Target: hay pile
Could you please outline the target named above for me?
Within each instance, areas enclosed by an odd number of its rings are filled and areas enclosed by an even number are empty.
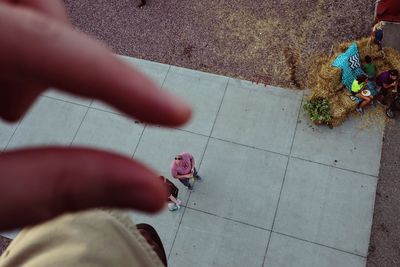
[[[316,66],[311,72],[309,76],[309,83],[308,85],[312,92],[310,99],[321,97],[328,99],[331,108],[332,116],[332,126],[338,126],[347,118],[349,114],[355,110],[357,103],[351,100],[349,96],[351,94],[344,87],[341,82],[341,70],[337,68],[331,67],[332,63],[340,54],[344,53],[353,42],[353,41],[340,44],[331,56],[322,56],[315,62]],[[391,69],[398,69],[400,72],[400,53],[396,50],[392,48],[384,48],[384,52],[378,50],[378,46],[374,44],[370,37],[367,37],[360,40],[356,41],[362,61],[366,55],[370,56],[377,67],[377,73]]]

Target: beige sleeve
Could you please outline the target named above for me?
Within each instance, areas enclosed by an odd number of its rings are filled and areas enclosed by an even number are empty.
[[[125,267],[139,266],[150,267],[163,267],[162,263],[158,257],[138,231],[135,225],[125,213],[117,211],[103,211],[98,210],[64,215],[46,223],[23,230],[10,245],[0,258],[0,267],[22,266],[27,267],[71,267],[108,267],[112,266]]]

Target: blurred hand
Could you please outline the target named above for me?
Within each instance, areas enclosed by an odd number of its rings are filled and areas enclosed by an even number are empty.
[[[0,0],[0,117],[8,121],[18,121],[41,93],[48,87],[55,87],[67,92],[104,101],[132,117],[143,122],[167,126],[178,126],[184,123],[190,118],[191,112],[190,107],[174,96],[159,88],[138,71],[120,61],[113,53],[96,41],[73,29],[69,22],[62,2],[58,0]],[[0,154],[0,230],[15,228],[49,219],[66,211],[74,211],[99,206],[134,208],[151,212],[156,211],[163,206],[165,198],[164,185],[160,183],[156,173],[139,163],[119,155],[90,149],[74,148],[47,147],[42,148],[17,150]]]

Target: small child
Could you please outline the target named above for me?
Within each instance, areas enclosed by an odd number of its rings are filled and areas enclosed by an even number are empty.
[[[182,202],[178,198],[178,194],[179,190],[178,189],[173,183],[163,176],[160,176],[160,178],[165,185],[167,189],[168,194],[167,201],[172,201],[168,203],[168,207],[170,211],[175,211],[180,209],[180,206]]]
[[[372,62],[372,58],[368,55],[366,57],[365,55],[365,60],[366,64],[363,67],[364,70],[370,80],[374,80],[376,76],[376,65]]]

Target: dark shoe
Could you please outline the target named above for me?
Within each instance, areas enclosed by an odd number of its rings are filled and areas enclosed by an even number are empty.
[[[164,265],[166,267],[168,266],[167,261],[167,259],[163,245],[160,238],[155,229],[151,226],[147,224],[137,224],[136,226],[140,233],[145,239],[154,251],[158,256]]]
[[[390,108],[386,109],[386,113],[387,117],[392,118],[396,117],[395,116],[395,113],[390,109],[388,109]]]
[[[194,177],[198,180],[203,180],[201,179],[203,178],[198,175],[197,175]]]
[[[143,4],[143,3],[139,5],[138,4],[138,8],[142,8],[147,4]]]
[[[189,184],[188,187],[187,185],[188,190],[193,190],[193,186]]]

